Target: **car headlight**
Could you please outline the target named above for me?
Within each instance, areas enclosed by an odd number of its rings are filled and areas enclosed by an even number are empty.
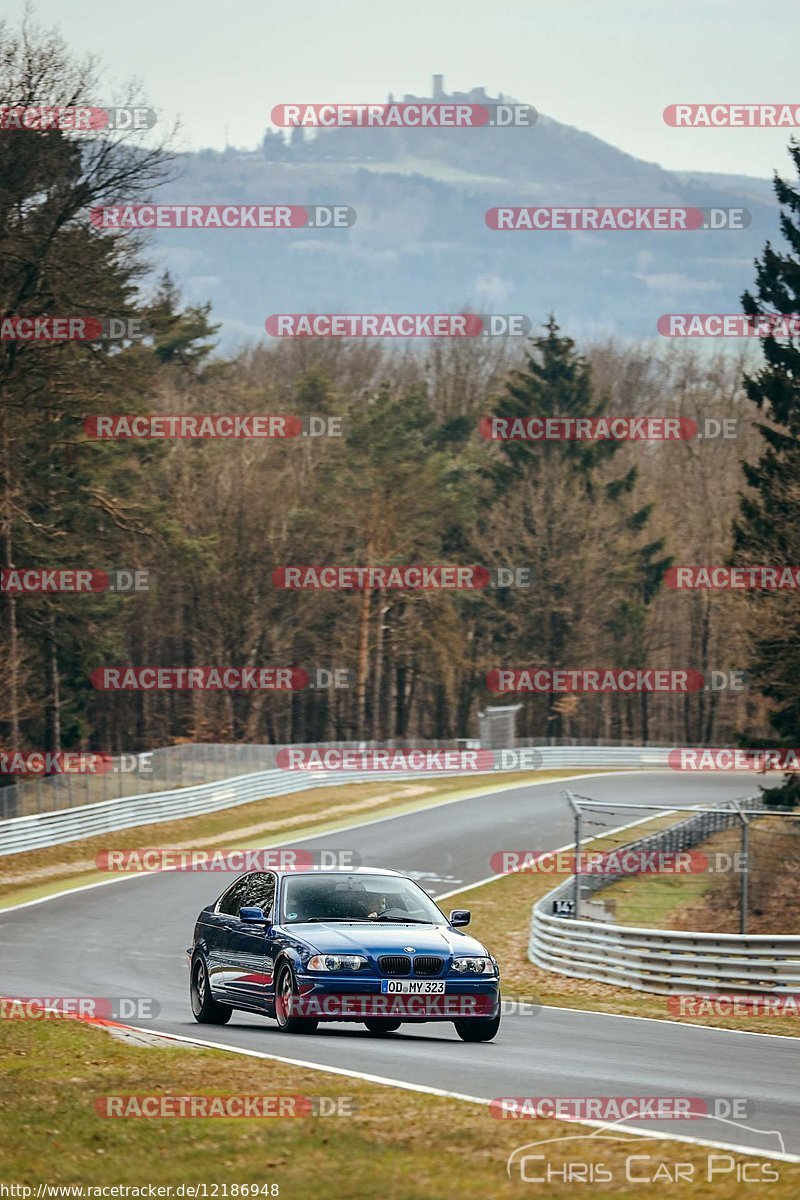
[[[310,970],[330,972],[345,971],[356,971],[367,965],[367,959],[360,955],[317,955],[310,958],[307,965]]]
[[[489,974],[493,972],[492,962],[490,958],[486,956],[466,956],[454,958],[451,969],[458,973],[464,974],[468,973],[483,974]]]

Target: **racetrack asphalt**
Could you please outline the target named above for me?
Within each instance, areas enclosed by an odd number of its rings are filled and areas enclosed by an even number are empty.
[[[375,1038],[357,1024],[322,1024],[315,1035],[280,1034],[273,1021],[237,1012],[227,1026],[196,1025],[189,1009],[186,955],[198,911],[223,891],[234,874],[173,871],[125,877],[115,883],[66,893],[23,907],[0,911],[0,995],[13,996],[152,997],[160,1007],[157,1018],[130,1022],[141,1028],[380,1077],[483,1099],[514,1096],[691,1097],[747,1101],[743,1124],[710,1117],[689,1121],[625,1121],[625,1128],[708,1140],[717,1144],[800,1155],[800,1040],[550,1007],[531,1014],[505,1015],[497,1039],[487,1044],[462,1044],[451,1025],[406,1026],[390,1037]],[[493,875],[489,860],[493,851],[515,847],[540,851],[568,844],[572,835],[572,818],[558,781],[498,791],[355,825],[337,832],[284,843],[312,849],[355,849],[365,865],[405,870],[436,898]],[[677,775],[671,771],[587,776],[569,786],[598,800],[623,803],[706,804],[757,794],[759,777],[737,774]],[[623,825],[648,814],[620,810],[602,821]],[[520,1122],[520,1143],[536,1140],[535,1121]]]

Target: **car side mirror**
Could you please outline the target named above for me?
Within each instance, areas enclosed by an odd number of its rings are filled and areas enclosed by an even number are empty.
[[[239,911],[239,918],[243,923],[262,924],[267,923],[267,918],[260,907],[242,907]]]
[[[469,924],[471,920],[471,914],[470,910],[462,909],[451,910],[450,917],[450,924],[454,927],[465,926]]]

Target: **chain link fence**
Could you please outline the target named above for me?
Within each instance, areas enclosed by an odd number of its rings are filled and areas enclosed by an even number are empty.
[[[800,987],[800,935],[790,932],[793,922],[787,905],[771,932],[748,932],[748,914],[754,910],[749,901],[749,882],[752,874],[751,837],[763,825],[781,825],[769,834],[785,852],[790,820],[798,821],[800,813],[775,815],[760,796],[752,796],[724,807],[701,811],[630,842],[630,826],[601,835],[602,851],[629,861],[631,868],[576,874],[533,903],[528,954],[534,965],[557,973],[650,992],[671,993],[712,990],[747,994],[796,993]],[[637,914],[638,920],[621,921],[613,901],[595,899],[600,892],[625,890],[624,876],[633,881],[645,876],[648,855],[676,856],[734,833],[741,846],[736,872],[722,878],[734,890],[723,897],[729,915],[739,919],[739,933],[719,928],[713,919],[707,927],[661,927],[665,913],[657,909],[662,921],[653,920],[654,912]],[[602,803],[565,792],[577,817],[575,848],[577,869],[582,826],[599,824],[585,818],[605,814],[612,820],[620,814],[601,807]],[[778,887],[787,863],[777,856],[763,867],[772,892]],[[624,808],[662,808],[665,817],[677,811],[666,806],[625,804]],[[790,893],[794,880],[787,879]],[[592,843],[594,833],[584,841]]]
[[[274,744],[240,744],[189,743],[141,753],[111,756],[106,768],[96,774],[68,773],[22,780],[0,789],[0,820],[49,812],[117,799],[178,789],[275,768],[277,753],[286,746]],[[478,749],[483,744],[476,739],[433,740],[408,738],[385,741],[345,741],[309,744],[293,744],[293,748],[358,750],[376,748],[429,749]],[[595,746],[599,748],[623,747],[631,744],[608,740],[582,741],[576,739],[536,738],[515,740],[513,748]],[[652,744],[642,749],[660,750],[667,747]]]

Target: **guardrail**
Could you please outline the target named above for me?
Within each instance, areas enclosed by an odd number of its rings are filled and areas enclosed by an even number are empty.
[[[140,753],[116,754],[96,773],[71,771],[24,779],[0,788],[0,820],[122,798],[167,791],[273,769],[279,765],[275,755],[290,747],[280,744],[258,744],[184,743]],[[405,739],[378,743],[373,741],[339,741],[315,744],[313,748],[321,750],[361,750],[377,748],[472,750],[482,748],[480,741],[473,739]],[[518,749],[575,749],[578,758],[588,746],[619,761],[631,748],[611,741],[595,741],[580,743],[574,739],[516,739],[513,744]],[[660,752],[670,747],[652,746],[633,748],[630,753]]]
[[[534,915],[529,957],[538,966],[563,974],[656,993],[731,992],[748,994],[793,993],[800,989],[800,935],[787,936],[688,933],[608,925],[552,916],[540,911]]]
[[[749,994],[790,993],[800,991],[800,935],[759,935],[688,932],[619,925],[554,914],[555,902],[572,899],[575,889],[574,876],[533,904],[528,957],[535,965],[557,973],[655,993],[719,992]],[[715,830],[739,823],[735,812],[703,813],[657,833],[628,844],[625,849],[683,850],[697,844]],[[621,877],[617,874],[582,878],[581,890],[593,893]],[[759,801],[748,801],[748,807],[760,807]]]
[[[156,792],[146,792],[53,811],[32,813],[0,820],[0,856],[60,844],[122,829],[209,813],[226,808],[318,787],[451,776],[502,775],[520,769],[517,750],[494,750],[495,758],[502,765],[489,772],[484,770],[426,771],[318,771],[270,769],[246,773],[217,781]],[[540,746],[535,749],[540,758],[535,769],[665,767],[669,748],[643,747],[610,747]],[[278,747],[269,747],[273,754]]]

